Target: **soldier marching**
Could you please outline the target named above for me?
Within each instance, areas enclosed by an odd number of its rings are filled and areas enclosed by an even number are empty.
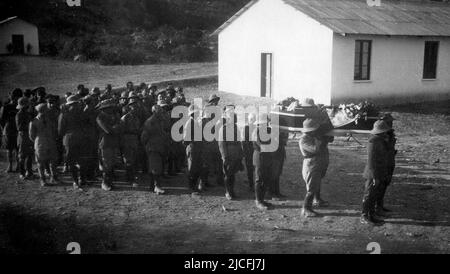
[[[280,188],[280,182],[286,157],[286,148],[289,138],[289,132],[279,131],[273,137],[278,147],[268,150],[269,143],[261,138],[261,132],[273,130],[269,115],[246,115],[244,126],[239,125],[234,105],[228,105],[223,108],[223,116],[217,117],[211,108],[218,107],[221,98],[214,94],[209,97],[204,108],[187,103],[183,89],[170,84],[160,91],[155,84],[148,85],[144,83],[137,85],[128,81],[125,91],[118,93],[108,84],[102,92],[98,87],[90,91],[80,84],[75,92],[66,94],[65,103],[61,104],[59,96],[48,94],[43,87],[23,92],[19,88],[11,92],[9,100],[1,109],[0,119],[3,135],[3,147],[7,150],[8,162],[7,173],[18,172],[21,180],[34,180],[33,161],[37,163],[37,172],[42,187],[61,184],[59,173],[69,173],[73,188],[80,191],[101,176],[101,188],[105,191],[115,190],[119,170],[124,170],[127,183],[133,188],[140,188],[139,182],[148,181],[152,192],[161,195],[166,193],[166,178],[180,175],[185,168],[187,185],[192,194],[199,195],[211,188],[210,177],[214,177],[216,186],[223,188],[225,199],[234,200],[238,197],[236,190],[236,173],[246,172],[246,184],[255,198],[255,207],[260,210],[268,210],[274,207],[268,200],[278,201],[285,199]],[[385,193],[391,183],[395,165],[396,139],[392,126],[394,120],[391,115],[385,115],[374,126],[369,140],[367,165],[363,175],[366,180],[363,200],[361,222],[365,224],[380,225],[389,211],[384,204]],[[315,209],[330,206],[321,196],[321,186],[327,172],[329,161],[328,144],[333,142],[333,137],[327,136],[332,126],[328,116],[309,98],[301,104],[316,109],[317,113],[304,121],[303,130],[299,145],[303,161],[302,176],[307,188],[301,213],[304,218],[321,217]],[[188,106],[188,118],[183,126],[182,140],[174,141],[171,135],[172,127],[179,120],[171,116],[172,109],[178,106]],[[203,134],[206,130],[213,136],[213,140],[207,140]],[[213,121],[217,121],[216,127],[206,128]],[[57,167],[61,167],[63,172],[58,172]]]

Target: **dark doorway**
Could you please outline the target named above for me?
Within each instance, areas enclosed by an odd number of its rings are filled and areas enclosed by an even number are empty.
[[[261,56],[261,97],[267,97],[272,98],[273,94],[272,93],[272,53],[262,53]]]
[[[25,50],[24,43],[24,36],[22,35],[12,35],[13,55],[14,54],[24,54]]]

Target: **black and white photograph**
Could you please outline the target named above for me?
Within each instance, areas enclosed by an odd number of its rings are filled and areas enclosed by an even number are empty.
[[[174,255],[166,261],[148,258],[149,263],[171,267],[178,272],[265,272],[283,264],[270,255],[341,254],[450,254],[450,0],[25,0],[1,0],[0,8],[0,255],[65,255],[120,254]]]

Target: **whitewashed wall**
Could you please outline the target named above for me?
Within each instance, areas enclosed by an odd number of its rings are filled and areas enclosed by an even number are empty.
[[[387,104],[391,104],[447,98],[450,96],[450,38],[444,38],[365,36],[348,36],[344,37],[338,34],[334,34],[332,88],[332,102],[337,103],[344,101],[355,101],[359,99],[369,99]],[[372,40],[371,81],[354,81],[354,52],[356,39],[363,39]],[[437,72],[437,80],[423,80],[423,69],[425,41],[433,40],[440,41]]]
[[[0,54],[8,54],[7,45],[12,42],[12,35],[15,34],[24,35],[24,45],[25,53],[27,53],[27,44],[31,44],[32,48],[30,54],[33,55],[39,55],[39,46],[38,31],[37,27],[24,21],[20,19],[15,19],[0,26]]]
[[[219,34],[219,87],[221,91],[253,96],[260,96],[261,68],[261,52],[273,52],[273,94],[275,99],[283,99],[289,96],[293,96],[297,98],[311,97],[320,103],[329,104],[331,99],[331,68],[333,35],[332,31],[279,0],[260,0]]]

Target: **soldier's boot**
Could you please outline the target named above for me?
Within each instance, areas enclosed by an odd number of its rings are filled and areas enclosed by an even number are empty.
[[[82,188],[82,184],[81,180],[79,176],[79,172],[77,167],[71,164],[70,169],[73,182],[73,188],[77,190]]]
[[[40,181],[41,188],[42,187],[48,186],[47,181],[46,183],[45,168],[42,164],[38,164],[38,170]]]
[[[233,188],[233,186],[232,177],[230,176],[231,177],[226,176],[225,179],[225,196],[227,200],[231,200],[235,199]]]
[[[326,201],[321,198],[320,191],[314,196],[313,205],[315,207],[322,207],[320,208],[328,207],[330,206],[329,202]]]
[[[161,195],[165,194],[165,190],[163,190],[160,186],[160,176],[156,176],[155,174],[154,179],[154,193],[158,194],[156,195]]]
[[[126,174],[127,182],[134,188],[140,187],[139,186],[136,181],[135,173],[133,167],[128,166],[127,168],[126,166]]]
[[[283,195],[282,195],[280,191],[279,182],[279,178],[278,178],[274,180],[272,191],[272,200],[277,201],[283,200],[287,197]]]
[[[388,186],[384,186],[380,188],[379,196],[377,197],[376,208],[376,214],[382,216],[387,215],[384,213],[388,212],[390,212],[393,210],[387,209],[384,205],[384,198],[386,193],[387,187]]]
[[[301,213],[303,217],[307,218],[320,217],[320,215],[312,209],[312,204],[314,197],[314,193],[308,192],[307,192],[305,196],[303,208]]]
[[[33,179],[33,167],[32,169],[33,162],[32,157],[28,157],[25,162],[26,162],[26,173],[25,178],[28,179]]]
[[[19,169],[20,179],[23,180],[26,178],[25,161],[25,159],[21,158],[20,158],[18,163]]]
[[[64,165],[62,172],[65,174],[70,172],[70,170],[69,166],[67,162],[65,162]]]
[[[375,211],[373,207],[373,202],[369,199],[368,195],[365,195],[363,199],[362,214],[360,221],[363,224],[368,224],[376,226],[383,225],[385,221],[380,220],[373,215]]]
[[[8,165],[7,169],[6,170],[7,173],[12,173],[14,172],[13,167],[13,153],[12,151],[8,151],[7,155]]]
[[[155,186],[154,175],[150,173],[149,174],[149,186],[152,192],[154,190]]]
[[[59,178],[58,180],[58,175],[56,167],[56,165],[52,163],[50,165],[50,183],[52,184],[56,184],[60,183]]]
[[[255,185],[255,193],[256,199],[255,204],[257,208],[258,209],[264,211],[268,210],[269,208],[269,207],[264,201],[264,190],[261,185]]]
[[[247,174],[248,182],[249,189],[251,192],[255,191],[254,181],[254,177],[253,170]]]
[[[111,191],[112,189],[112,185],[111,178],[112,180],[111,173],[112,172],[103,172],[102,184],[101,186],[104,191]]]

